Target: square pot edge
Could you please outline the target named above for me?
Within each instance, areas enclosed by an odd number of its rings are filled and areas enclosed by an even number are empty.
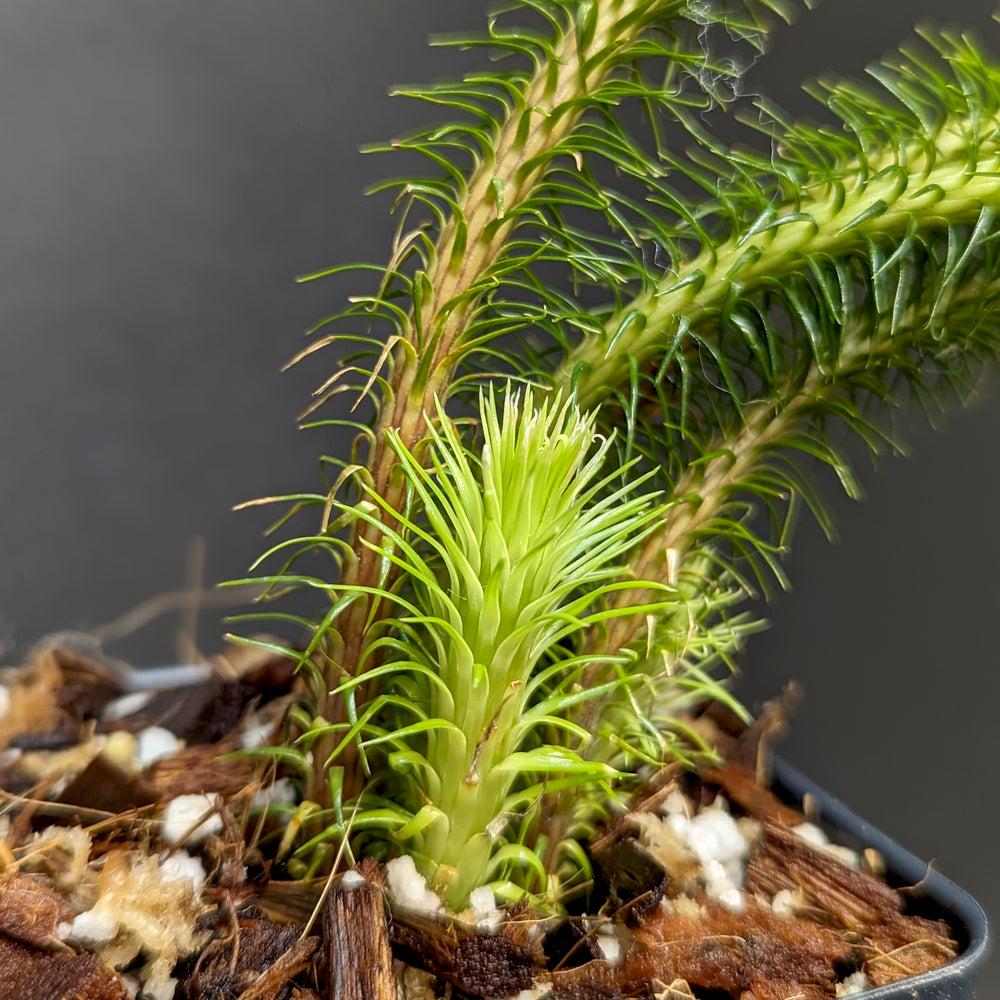
[[[849,840],[858,846],[875,848],[883,857],[890,872],[905,884],[920,885],[922,897],[932,900],[947,916],[950,922],[960,926],[966,933],[968,942],[958,959],[941,968],[866,991],[862,994],[865,1000],[975,1000],[975,974],[989,953],[991,935],[987,918],[981,906],[971,895],[854,812],[836,797],[823,789],[781,758],[775,758],[772,767],[773,788],[778,795],[799,806],[808,794],[818,809],[817,821],[838,841]]]

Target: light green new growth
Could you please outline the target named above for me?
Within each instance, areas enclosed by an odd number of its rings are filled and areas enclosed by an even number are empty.
[[[323,461],[333,472],[325,490],[278,499],[323,512],[315,533],[277,543],[263,558],[283,560],[265,580],[277,591],[306,588],[327,602],[320,620],[275,614],[312,635],[300,661],[309,693],[288,718],[289,742],[267,753],[301,775],[303,798],[282,849],[293,872],[314,874],[346,837],[349,856],[409,852],[456,911],[486,881],[502,894],[557,894],[588,874],[587,840],[648,763],[696,762],[707,753],[688,714],[707,698],[730,699],[723,684],[743,639],[759,626],[737,608],[745,596],[785,581],[782,568],[795,508],[803,502],[829,528],[815,479],[826,464],[852,496],[858,489],[838,443],[845,425],[876,451],[899,447],[889,415],[908,400],[932,410],[949,394],[968,399],[1000,352],[1000,68],[970,38],[932,32],[871,71],[872,84],[830,80],[813,87],[825,125],[791,122],[770,102],[737,98],[741,50],[763,51],[774,17],[789,18],[799,5],[783,0],[510,0],[482,38],[449,39],[447,44],[485,47],[499,62],[458,82],[404,91],[452,117],[392,145],[425,156],[433,175],[394,181],[400,225],[388,265],[357,269],[375,287],[315,328],[334,327],[303,354],[331,344],[354,350],[318,392],[308,425],[357,433],[351,457]],[[372,404],[371,422],[323,415],[327,404],[349,390]],[[723,141],[712,127],[724,105],[728,129],[743,128],[739,143]],[[315,553],[329,556],[329,574],[315,570]]]
[[[601,609],[601,599],[620,588],[618,562],[656,513],[650,498],[627,486],[609,484],[603,471],[610,441],[594,447],[594,420],[558,398],[536,404],[508,392],[502,419],[492,396],[481,401],[482,439],[477,456],[469,453],[441,409],[437,428],[431,425],[427,471],[393,433],[390,438],[425,525],[407,522],[403,531],[379,528],[388,537],[381,550],[414,585],[401,615],[385,622],[392,632],[369,650],[389,662],[399,675],[383,685],[420,715],[405,735],[422,737],[419,748],[395,734],[378,737],[396,747],[385,762],[393,772],[405,771],[414,787],[404,800],[413,803],[414,817],[395,835],[424,862],[435,884],[446,889],[449,902],[460,907],[486,871],[499,864],[538,865],[528,854],[511,851],[494,860],[492,823],[513,811],[507,800],[517,778],[538,776],[566,787],[582,782],[606,782],[616,775],[606,763],[585,761],[564,742],[585,747],[590,735],[565,718],[571,707],[605,692],[576,689],[574,682],[587,664],[569,653],[566,643],[577,632],[614,614]],[[662,602],[651,602],[629,613],[656,613]],[[562,738],[554,744],[543,739],[547,727]]]

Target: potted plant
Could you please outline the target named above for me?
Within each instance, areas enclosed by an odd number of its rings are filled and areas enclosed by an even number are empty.
[[[269,810],[286,821],[276,857],[294,879],[311,881],[367,857],[405,856],[449,911],[491,910],[497,900],[556,911],[594,874],[594,844],[634,794],[657,795],[659,767],[694,766],[714,766],[721,734],[699,709],[708,700],[746,717],[721,678],[758,623],[739,606],[749,594],[785,582],[781,562],[798,505],[826,520],[813,483],[817,465],[831,468],[850,492],[855,485],[838,436],[845,427],[874,450],[895,446],[884,412],[907,398],[936,405],[941,394],[966,392],[997,356],[995,232],[998,68],[968,39],[928,31],[920,45],[883,67],[870,91],[847,81],[816,88],[835,125],[802,125],[762,100],[715,132],[712,115],[734,100],[740,73],[728,47],[762,50],[772,20],[793,7],[773,0],[718,5],[632,0],[568,3],[519,2],[490,22],[488,37],[460,41],[505,57],[493,69],[409,93],[449,111],[449,121],[393,143],[430,161],[431,173],[395,182],[399,226],[389,262],[343,312],[321,323],[306,354],[334,348],[339,368],[320,389],[306,422],[329,426],[322,405],[348,391],[374,414],[349,425],[358,437],[351,455],[328,460],[326,488],[285,497],[290,515],[319,514],[306,533],[279,538],[253,578],[271,591],[301,590],[322,600],[318,618],[281,610],[270,619],[308,629],[304,649],[246,638],[245,643],[295,659],[304,689],[283,723],[284,742],[257,752],[296,779],[294,800]],[[738,910],[726,884],[713,897]]]
[[[518,11],[533,28],[493,20],[488,46],[530,60],[522,67],[410,92],[459,116],[394,144],[427,157],[444,175],[398,182],[401,221],[392,259],[373,294],[357,299],[305,353],[349,339],[362,345],[320,390],[316,408],[351,384],[375,405],[375,423],[325,493],[286,498],[323,511],[320,533],[279,543],[268,557],[288,557],[266,584],[319,589],[331,603],[300,662],[316,672],[311,709],[298,717],[298,746],[312,754],[307,801],[325,825],[308,849],[343,839],[348,803],[363,803],[354,821],[407,848],[453,909],[496,872],[551,888],[560,863],[551,841],[578,819],[522,818],[514,840],[509,819],[530,801],[547,818],[546,795],[585,803],[626,765],[705,751],[682,715],[690,700],[724,696],[709,669],[728,660],[753,625],[731,611],[738,599],[778,578],[790,508],[802,501],[823,519],[822,506],[799,460],[823,462],[855,489],[832,425],[843,423],[877,451],[893,441],[870,407],[893,406],[905,390],[920,402],[967,382],[994,353],[989,317],[993,182],[989,174],[992,68],[972,43],[934,34],[878,74],[881,93],[849,83],[821,85],[817,93],[840,128],[795,124],[761,100],[744,126],[763,137],[763,152],[733,145],[710,131],[710,112],[732,99],[739,72],[706,41],[717,30],[750,46],[761,45],[776,4],[749,4],[739,10],[615,3]],[[496,373],[512,382],[471,400],[470,429],[461,432],[444,411],[445,400]],[[341,565],[335,581],[299,571],[299,560],[320,548]],[[663,497],[646,507],[643,490],[660,483]],[[389,330],[365,346],[365,323]],[[569,453],[599,432],[601,447]]]

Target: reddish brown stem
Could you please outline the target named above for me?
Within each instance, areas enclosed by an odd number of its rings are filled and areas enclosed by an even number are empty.
[[[580,115],[578,98],[593,91],[619,62],[620,50],[644,30],[668,0],[613,0],[602,5],[596,27],[585,50],[580,50],[576,28],[568,24],[550,63],[541,63],[498,131],[494,157],[482,161],[472,175],[461,200],[461,210],[446,225],[437,242],[426,274],[432,294],[423,303],[424,328],[415,332],[415,344],[427,345],[422,354],[412,352],[413,345],[400,345],[390,360],[389,390],[380,411],[373,448],[368,463],[373,489],[388,507],[382,523],[393,527],[405,498],[386,431],[394,429],[405,448],[413,451],[424,437],[435,400],[444,398],[462,351],[462,337],[481,297],[471,294],[500,255],[515,223],[503,220],[525,202],[544,175],[563,138],[570,132]],[[354,676],[371,666],[363,659],[386,611],[365,594],[357,599],[335,623],[343,645],[335,669],[338,676]],[[380,527],[358,520],[351,541],[356,560],[345,569],[344,584],[386,589],[393,581],[385,578],[377,548],[381,540]],[[336,763],[344,768],[346,798],[359,791],[363,777],[357,764],[357,750],[353,745],[339,756]],[[332,723],[344,723],[346,710],[341,698],[327,694],[319,706],[320,715]],[[340,736],[322,739],[314,749],[318,764],[330,756]],[[320,768],[312,797],[321,802],[328,797]],[[460,221],[465,219],[464,250],[459,254]],[[362,686],[355,691],[358,704],[366,697]]]

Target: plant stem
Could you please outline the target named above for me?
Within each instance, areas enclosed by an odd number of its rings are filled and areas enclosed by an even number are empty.
[[[422,329],[411,311],[413,342],[399,345],[390,360],[389,388],[379,410],[375,440],[367,465],[374,491],[395,511],[401,511],[406,495],[401,477],[394,473],[395,455],[385,433],[393,429],[406,449],[415,450],[424,436],[435,398],[444,399],[459,356],[463,335],[481,297],[480,287],[491,266],[497,261],[516,222],[516,209],[526,201],[542,178],[561,140],[571,131],[582,109],[578,98],[592,91],[617,64],[618,55],[663,9],[677,6],[677,0],[616,0],[600,4],[597,25],[585,49],[580,49],[576,27],[568,26],[556,46],[554,59],[540,63],[498,130],[494,157],[481,160],[435,246],[425,277],[430,291],[421,306]],[[366,649],[376,635],[383,612],[374,599],[360,594],[335,623],[344,645],[337,668],[342,676],[355,676],[369,665],[364,662]],[[357,560],[345,563],[344,584],[364,587],[391,586],[377,551],[380,533],[376,527],[357,521],[350,541]],[[352,745],[338,762],[345,767],[345,795],[357,793],[361,776],[356,765],[356,750]],[[333,723],[344,721],[345,705],[328,693],[319,706],[320,714]],[[333,736],[316,745],[317,760],[325,761],[336,744]],[[321,772],[311,794],[320,802],[328,796]],[[397,520],[383,512],[384,523],[393,528]],[[356,699],[365,699],[360,688]]]
[[[843,350],[832,367],[822,367],[813,358],[804,377],[791,372],[771,397],[746,407],[740,430],[719,436],[705,453],[715,455],[708,462],[689,466],[672,489],[673,498],[659,527],[642,542],[629,559],[630,572],[637,578],[675,583],[683,576],[685,564],[699,557],[698,540],[764,458],[787,442],[790,436],[808,421],[811,412],[844,391],[853,378],[873,369],[903,366],[906,353],[925,332],[930,309],[912,307],[897,324],[884,316],[872,331],[860,322],[845,332]],[[613,619],[599,637],[595,635],[585,640],[585,648],[612,654],[635,640],[646,623],[645,617],[633,616]],[[962,325],[961,309],[1000,294],[1000,280],[985,286],[967,286],[948,303],[954,324]],[[623,591],[616,595],[612,605],[636,600],[637,592]],[[600,667],[593,668],[584,679],[585,686],[599,683]],[[585,706],[586,722],[593,719],[599,706],[595,703]],[[971,316],[964,322],[972,329],[976,317]],[[947,353],[947,346],[939,343],[938,349]]]
[[[585,409],[600,401],[615,387],[626,381],[630,359],[641,364],[667,347],[677,334],[682,317],[691,328],[709,319],[722,305],[733,283],[745,288],[803,269],[807,257],[839,256],[863,246],[872,237],[902,236],[914,217],[934,218],[942,227],[975,219],[986,205],[1000,207],[1000,155],[995,138],[984,139],[977,151],[956,142],[954,136],[969,130],[966,123],[952,121],[942,126],[939,146],[930,158],[924,149],[881,169],[870,166],[845,171],[844,176],[803,194],[797,202],[774,214],[763,232],[751,238],[736,235],[717,247],[709,246],[663,280],[658,287],[637,297],[610,317],[602,334],[584,339],[557,370],[552,381],[558,389],[575,384],[579,402]],[[637,315],[641,322],[628,322]]]

